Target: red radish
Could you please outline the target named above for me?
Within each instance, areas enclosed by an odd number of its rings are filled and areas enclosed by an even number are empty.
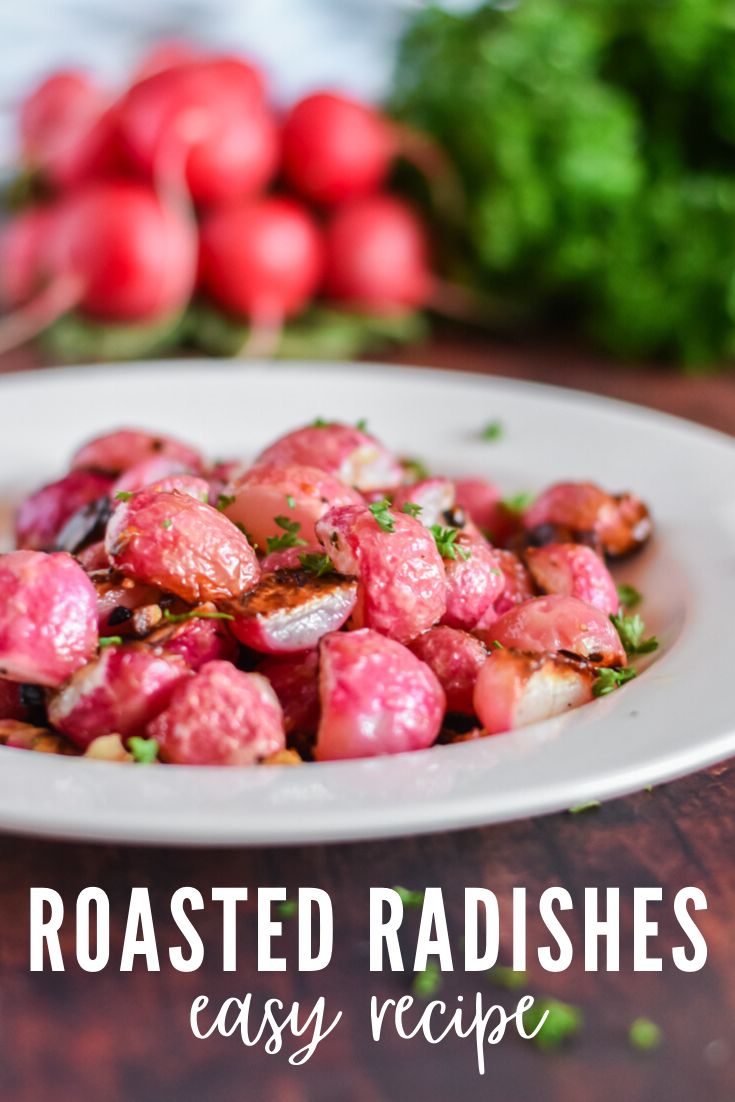
[[[293,106],[286,119],[282,130],[283,170],[290,185],[301,195],[315,203],[329,205],[360,197],[375,191],[384,183],[396,150],[396,142],[391,125],[378,111],[369,106],[339,95],[326,92],[308,96]]]
[[[335,212],[326,232],[326,291],[331,298],[370,312],[381,313],[398,313],[426,305],[432,296],[433,280],[429,266],[429,246],[423,226],[410,207],[399,199],[384,194],[354,201]]]
[[[234,313],[249,318],[255,326],[278,327],[285,319],[303,308],[318,288],[323,270],[323,245],[318,228],[307,210],[293,200],[276,197],[267,198],[216,210],[204,219],[201,230],[200,275],[203,286],[217,304]]]
[[[278,137],[276,123],[264,102],[262,77],[254,68],[232,58],[212,58],[178,65],[160,72],[133,86],[119,106],[119,122],[122,141],[133,161],[148,178],[174,188],[184,183],[189,195],[197,203],[209,204],[235,200],[261,191],[273,176],[278,161]]]
[[[0,238],[0,301],[6,308],[14,308],[29,300],[38,289],[43,276],[42,263],[43,249],[51,227],[53,208],[40,206],[25,209],[8,222]]]
[[[86,180],[112,171],[116,163],[114,123],[109,112],[111,97],[86,73],[74,70],[65,70],[54,74],[40,84],[22,104],[20,116],[20,128],[23,159],[32,167],[41,171],[52,185],[64,188],[72,187]]]

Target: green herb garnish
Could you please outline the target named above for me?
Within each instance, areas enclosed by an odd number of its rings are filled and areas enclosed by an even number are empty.
[[[133,736],[128,739],[128,748],[135,761],[140,764],[150,764],[156,761],[158,757],[159,745],[157,740],[152,738],[145,738],[138,736]]]
[[[552,998],[544,998],[536,1001],[523,1015],[523,1025],[526,1033],[531,1033],[538,1026],[547,1011],[548,1015],[542,1027],[532,1040],[539,1048],[546,1049],[558,1048],[579,1033],[583,1024],[583,1015],[580,1008]]]
[[[291,496],[290,494],[286,496],[286,501],[287,505],[290,509],[294,509],[296,504],[295,499],[292,494]]]
[[[282,529],[284,534],[280,536],[268,537],[266,543],[268,553],[299,546],[306,546],[307,541],[298,536],[301,526],[300,522],[292,521],[287,517],[279,515],[274,518],[276,525]]]
[[[237,500],[234,495],[229,495],[224,493],[220,493],[217,499],[216,508],[220,511],[224,511]]]
[[[628,610],[632,610],[640,604],[642,600],[642,595],[634,586],[627,584],[618,584],[617,591],[621,605]]]
[[[509,990],[517,990],[527,985],[528,979],[527,972],[522,970],[518,971],[510,967],[501,965],[496,965],[488,971],[487,976],[489,982],[496,986]]]
[[[568,809],[568,813],[575,815],[600,808],[601,804],[599,800],[593,799],[574,806]]]
[[[420,998],[429,998],[433,995],[440,989],[442,980],[440,967],[434,962],[430,960],[424,970],[415,974],[412,986],[413,993]]]
[[[434,538],[438,550],[442,558],[454,560],[461,559],[465,561],[469,559],[472,551],[456,543],[457,539],[460,534],[460,529],[451,527],[445,528],[438,524],[430,527],[430,531]]]
[[[606,667],[597,669],[593,689],[593,696],[600,697],[617,689],[623,684],[637,677],[637,671],[632,667]]]
[[[124,502],[128,501],[134,496],[133,492],[125,491],[118,491],[115,495],[115,499],[119,501]]]
[[[391,503],[386,497],[380,501],[369,505],[369,509],[381,530],[390,533],[394,532],[395,528],[394,520],[390,513]]]
[[[360,418],[356,423],[356,427],[359,431],[363,432],[367,432],[368,423],[366,418]]]
[[[172,624],[184,623],[196,619],[212,619],[227,620],[231,621],[235,619],[233,615],[215,610],[197,609],[191,610],[185,613],[177,614],[173,614],[167,609],[163,609],[163,618],[165,622]]]
[[[636,613],[631,615],[621,613],[610,616],[610,618],[618,633],[628,656],[641,655],[653,652],[658,648],[658,640],[654,635],[644,640],[645,625],[640,615]]]
[[[499,641],[499,640],[495,639],[492,642],[492,646],[496,649],[505,649],[504,645]]]
[[[318,578],[328,573],[334,572],[334,567],[330,558],[327,554],[315,552],[311,553],[304,553],[299,556],[300,565]]]
[[[419,516],[422,511],[422,507],[416,503],[408,501],[403,504],[401,512],[414,518]]]
[[[519,493],[508,498],[502,499],[501,503],[504,508],[512,513],[519,514],[523,513],[532,504],[535,499],[536,495],[531,492],[528,491]]]
[[[409,908],[420,908],[423,904],[425,893],[423,890],[412,890],[396,884],[393,889],[399,896],[404,907]]]
[[[99,638],[98,644],[100,648],[104,648],[110,646],[122,645],[123,641],[122,637],[118,635],[113,636],[104,636]]]
[[[316,428],[320,428],[329,427],[332,423],[320,417],[316,417],[312,422],[310,427]]]
[[[277,903],[276,910],[280,918],[291,918],[298,912],[298,901],[286,899]]]
[[[173,522],[170,518],[166,518],[162,523],[161,527],[167,530],[172,529]]]
[[[662,1030],[656,1023],[645,1017],[638,1017],[631,1023],[628,1034],[629,1043],[637,1050],[647,1052],[658,1048],[662,1040]]]
[[[413,482],[421,481],[429,477],[430,473],[428,467],[420,459],[413,457],[405,457],[400,460],[401,464],[409,478]]]
[[[499,440],[503,434],[503,424],[498,420],[487,423],[481,431],[481,440],[488,442],[493,442]]]

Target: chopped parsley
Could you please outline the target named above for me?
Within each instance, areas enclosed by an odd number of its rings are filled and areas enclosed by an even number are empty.
[[[223,493],[219,493],[217,500],[216,507],[219,511],[223,511],[233,504],[236,499],[234,495],[230,495]]]
[[[122,637],[118,635],[114,635],[112,636],[104,636],[99,638],[98,644],[100,648],[104,648],[110,646],[122,645],[123,641]]]
[[[504,645],[499,641],[499,640],[495,639],[492,642],[492,646],[496,649],[505,649]]]
[[[329,427],[332,423],[320,417],[316,417],[312,422],[310,427],[317,428],[322,428]]]
[[[527,985],[528,977],[526,972],[522,970],[517,971],[509,966],[497,965],[488,971],[487,976],[489,982],[496,986],[509,990],[517,990]]]
[[[416,503],[408,501],[402,506],[401,512],[414,518],[418,517],[422,511],[422,507]]]
[[[277,903],[276,910],[280,918],[290,918],[296,915],[298,908],[298,904],[296,900],[291,900],[287,899]]]
[[[534,501],[536,495],[531,492],[526,491],[517,494],[508,498],[502,499],[501,503],[505,509],[512,513],[519,514],[523,513]]]
[[[440,989],[442,980],[441,975],[441,971],[436,962],[430,961],[424,970],[415,974],[412,986],[413,993],[420,998],[429,998],[436,993]]]
[[[133,736],[128,739],[128,748],[135,761],[140,764],[150,764],[156,761],[158,758],[159,745],[157,740],[152,738],[145,738],[138,736]]]
[[[488,422],[481,431],[481,440],[488,442],[493,442],[499,440],[503,434],[503,424],[498,420]]]
[[[632,610],[640,604],[642,600],[642,595],[634,586],[627,584],[618,584],[617,591],[621,605],[628,610]]]
[[[215,610],[197,609],[191,610],[185,613],[177,614],[172,614],[169,609],[163,609],[163,620],[168,623],[175,624],[183,623],[198,619],[214,619],[227,620],[231,621],[235,619],[233,615]]]
[[[289,509],[294,509],[296,504],[294,496],[290,494],[286,496],[286,502]]]
[[[369,505],[369,509],[382,531],[390,533],[394,532],[395,528],[394,520],[390,513],[391,502],[386,498]]]
[[[363,432],[367,432],[368,423],[366,418],[360,418],[356,423],[356,427],[359,431]]]
[[[412,890],[396,884],[393,889],[398,895],[404,907],[409,908],[420,908],[423,904],[425,893],[423,890]]]
[[[465,561],[469,559],[471,555],[470,550],[457,544],[457,539],[460,534],[460,529],[451,527],[445,528],[438,524],[430,526],[430,531],[434,538],[438,550],[442,558],[454,560],[461,559]]]
[[[568,813],[575,815],[600,808],[601,804],[599,800],[593,799],[574,806],[568,809]]]
[[[268,553],[299,546],[306,546],[307,541],[298,536],[301,526],[299,522],[291,520],[287,517],[280,515],[274,518],[275,524],[283,530],[283,535],[268,537],[266,543]]]
[[[531,1033],[539,1024],[547,1012],[549,1013],[542,1027],[532,1040],[539,1048],[546,1049],[558,1048],[578,1034],[583,1026],[583,1015],[580,1008],[552,998],[543,998],[536,1001],[523,1015],[523,1025],[526,1032]]]
[[[610,616],[611,621],[617,630],[626,652],[628,656],[648,654],[656,650],[659,644],[655,636],[644,639],[645,624],[638,613],[631,614],[621,613]]]
[[[645,1017],[638,1017],[631,1023],[628,1034],[629,1044],[640,1051],[652,1051],[660,1046],[662,1039],[662,1030],[656,1023]]]
[[[604,696],[615,690],[628,681],[636,677],[637,671],[632,667],[606,667],[596,670],[596,677],[593,687],[593,695],[597,697]]]
[[[118,491],[115,495],[115,499],[119,501],[124,502],[129,501],[133,496],[133,492],[123,491]]]
[[[317,552],[311,553],[304,553],[299,556],[299,561],[302,567],[317,577],[320,577],[330,572],[334,572],[334,568],[331,560],[328,555]]]
[[[162,523],[162,528],[168,530],[172,528],[174,522],[170,518],[166,518]]]
[[[430,476],[430,472],[427,466],[420,459],[413,457],[403,457],[400,462],[410,480],[414,482],[424,480]]]

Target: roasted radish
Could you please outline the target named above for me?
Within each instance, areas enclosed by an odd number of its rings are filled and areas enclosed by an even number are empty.
[[[562,652],[583,658],[594,666],[626,666],[626,653],[617,631],[606,614],[574,597],[552,595],[534,598],[515,606],[496,621],[483,633],[487,642],[500,644],[504,647],[534,654]]]
[[[594,675],[589,667],[556,654],[524,654],[497,648],[487,659],[479,672],[474,689],[474,711],[489,734],[501,733],[558,715],[592,700]]]

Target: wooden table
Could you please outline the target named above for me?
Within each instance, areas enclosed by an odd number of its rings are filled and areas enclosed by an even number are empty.
[[[16,1102],[116,1102],[226,1102],[250,1098],[259,1102],[375,1102],[468,1100],[589,1102],[731,1102],[735,1095],[735,770],[732,762],[579,815],[560,814],[498,827],[371,844],[260,850],[171,850],[68,844],[7,837],[0,867],[0,1099]],[[548,884],[567,887],[579,907],[585,886],[621,887],[624,942],[630,944],[632,887],[662,886],[665,900],[657,946],[665,957],[680,939],[671,919],[671,900],[677,888],[696,884],[708,894],[709,910],[699,918],[709,946],[708,964],[692,975],[676,971],[668,959],[661,973],[633,973],[630,952],[623,952],[620,974],[586,973],[579,962],[556,977],[531,968],[527,990],[568,1000],[584,1008],[585,1028],[572,1046],[547,1054],[510,1036],[488,1053],[488,1073],[479,1079],[471,1041],[429,1044],[388,1039],[375,1046],[369,1034],[369,995],[396,999],[410,988],[410,975],[370,975],[367,954],[367,887],[399,884],[413,888],[442,886],[453,935],[460,939],[464,886],[490,886],[506,904],[513,885],[524,885],[533,903]],[[337,940],[333,961],[326,973],[259,975],[255,969],[255,913],[250,903],[242,910],[239,970],[225,975],[219,966],[220,916],[211,906],[199,922],[208,955],[197,974],[177,974],[168,965],[164,947],[179,940],[167,909],[171,893],[181,885],[195,885],[207,897],[213,885],[285,885],[291,895],[300,884],[327,888],[334,903]],[[634,372],[563,351],[505,347],[447,337],[402,357],[417,362],[558,382],[627,398],[735,432],[735,384],[727,377],[690,380],[650,370]],[[98,884],[110,896],[113,918],[113,961],[120,948],[131,886],[148,886],[164,961],[161,974],[105,972],[91,976],[70,965],[65,973],[28,972],[28,896],[32,884],[57,888],[71,909],[80,888]],[[321,994],[345,1019],[307,1065],[294,1070],[280,1057],[244,1047],[237,1038],[196,1041],[189,1031],[189,1006],[198,993],[208,993],[213,1004],[251,992],[310,1003]],[[511,996],[460,970],[444,979],[441,994],[451,1005],[481,989],[488,1005]],[[627,1044],[628,1023],[641,1014],[659,1023],[665,1036],[659,1051],[642,1055]],[[529,918],[529,945],[539,944],[540,924]],[[575,954],[582,948],[576,925]],[[63,945],[73,958],[71,936]]]

